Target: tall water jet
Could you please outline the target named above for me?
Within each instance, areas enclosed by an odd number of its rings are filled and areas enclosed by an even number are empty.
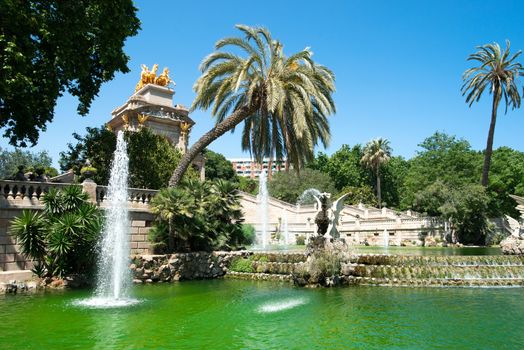
[[[128,167],[129,159],[127,153],[127,145],[124,139],[123,132],[119,131],[117,138],[117,143],[111,168],[110,177],[106,200],[109,205],[105,211],[105,221],[99,248],[98,264],[97,285],[94,297],[82,302],[80,304],[97,307],[108,307],[123,306],[135,303],[137,301],[129,298],[129,289],[131,282],[131,274],[128,266],[130,253],[129,242],[129,234],[128,195]]]
[[[285,245],[289,245],[291,242],[289,230],[288,225],[288,220],[287,213],[284,209],[282,212],[282,216],[281,229],[282,239]]]
[[[268,221],[268,215],[269,217],[268,208],[268,199],[267,178],[267,174],[265,170],[262,170],[259,177],[259,191],[258,195],[259,207],[259,215],[261,223],[261,230],[258,234],[257,244],[263,248],[268,247],[270,239],[269,240]]]
[[[389,245],[389,233],[387,229],[384,229],[383,233],[384,243],[384,247],[386,247],[386,249]]]

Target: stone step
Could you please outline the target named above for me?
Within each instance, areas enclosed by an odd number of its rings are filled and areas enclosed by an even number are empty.
[[[353,255],[349,258],[351,263],[370,265],[389,265],[412,266],[455,266],[459,265],[472,266],[485,265],[508,266],[520,265],[524,266],[524,257],[520,256],[506,256],[502,255],[490,256],[404,256],[396,255],[374,254],[362,254],[358,255]]]
[[[0,283],[9,283],[14,280],[19,282],[24,281],[31,280],[33,277],[33,272],[30,270],[17,270],[15,271],[0,271]]]
[[[366,265],[361,264],[357,265],[346,265],[343,269],[343,274],[363,277],[386,278],[420,278],[469,279],[511,279],[520,278],[524,279],[524,266],[517,265],[511,266],[492,265],[472,266],[457,266],[453,265],[445,266],[406,266],[384,265]]]
[[[504,279],[500,278],[496,279],[427,279],[419,279],[385,278],[357,277],[350,276],[346,278],[348,284],[359,285],[386,286],[411,287],[524,287],[524,279],[520,278],[514,279]]]

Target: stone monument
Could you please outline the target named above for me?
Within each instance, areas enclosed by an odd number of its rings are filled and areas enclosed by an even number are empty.
[[[182,153],[187,151],[189,137],[192,127],[195,123],[189,116],[188,108],[178,104],[173,105],[173,97],[175,93],[169,85],[176,85],[169,76],[169,69],[165,68],[159,76],[157,76],[158,64],[154,64],[151,70],[143,64],[140,79],[136,85],[134,93],[125,104],[113,110],[111,120],[105,124],[107,129],[116,133],[121,130],[133,132],[145,127],[150,129],[155,134],[164,136],[172,145]],[[204,157],[201,155],[194,160],[193,165],[200,173],[200,178],[204,179]]]

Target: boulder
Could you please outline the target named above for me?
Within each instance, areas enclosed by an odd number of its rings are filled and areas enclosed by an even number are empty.
[[[501,241],[500,246],[502,250],[503,254],[510,255],[524,255],[524,239],[519,237],[511,236],[508,237]]]

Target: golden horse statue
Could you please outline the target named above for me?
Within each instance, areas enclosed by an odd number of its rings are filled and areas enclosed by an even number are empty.
[[[154,82],[156,78],[156,73],[158,68],[158,64],[154,64],[151,71],[150,71],[146,65],[143,64],[141,65],[142,69],[140,79],[135,88],[135,92],[139,90],[144,86],[151,83],[155,83]]]
[[[172,81],[169,76],[169,69],[166,67],[160,75],[156,78],[154,83],[157,85],[164,86],[168,86]]]

